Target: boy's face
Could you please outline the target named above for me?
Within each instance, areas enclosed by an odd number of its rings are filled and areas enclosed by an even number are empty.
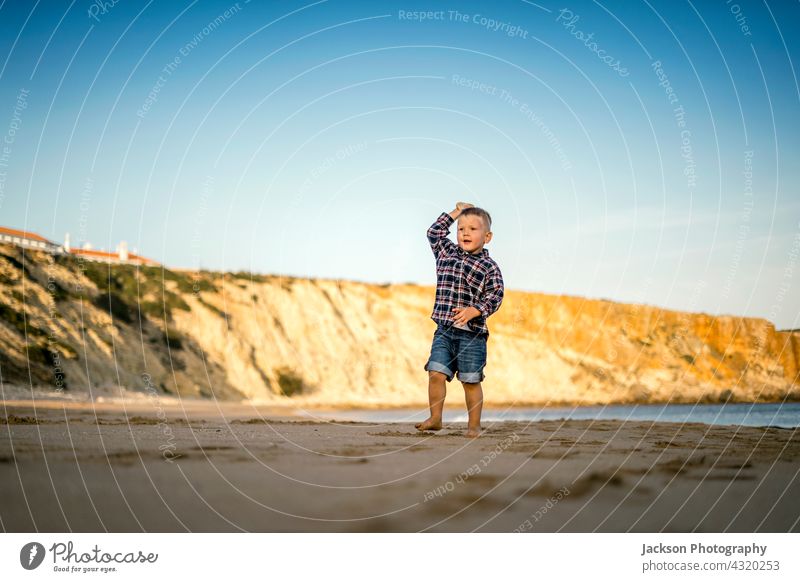
[[[474,254],[478,253],[482,250],[483,246],[491,240],[492,234],[487,228],[485,223],[482,217],[474,215],[465,215],[458,218],[458,234],[457,232],[458,245],[467,252]]]

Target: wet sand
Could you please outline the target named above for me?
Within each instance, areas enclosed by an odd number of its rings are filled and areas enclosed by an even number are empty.
[[[464,438],[466,423],[450,423],[439,433],[418,433],[412,423],[322,422],[296,418],[291,411],[211,402],[159,406],[157,412],[149,402],[106,404],[6,401],[0,412],[0,524],[4,531],[113,531],[227,531],[416,532],[420,531],[647,532],[800,532],[800,437],[797,430],[670,423],[599,421],[484,422],[485,435],[477,439]]]

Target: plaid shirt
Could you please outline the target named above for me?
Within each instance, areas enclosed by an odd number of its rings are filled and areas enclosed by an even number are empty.
[[[504,286],[501,272],[497,264],[489,255],[489,251],[484,246],[480,253],[474,254],[467,252],[448,238],[449,229],[455,219],[444,211],[427,231],[427,236],[436,260],[437,282],[435,302],[431,317],[438,325],[449,326],[453,324],[453,309],[474,306],[482,314],[468,321],[468,326],[473,332],[489,335],[486,319],[500,307],[504,293]]]

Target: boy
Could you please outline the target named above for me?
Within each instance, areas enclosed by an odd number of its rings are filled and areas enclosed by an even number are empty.
[[[503,298],[504,288],[501,271],[484,246],[492,237],[490,215],[485,210],[460,201],[452,212],[441,214],[426,233],[436,259],[437,283],[434,309],[431,318],[438,324],[434,334],[430,356],[424,368],[429,374],[429,392],[430,418],[414,426],[420,430],[440,430],[442,426],[442,414],[446,391],[446,383],[452,380],[456,372],[464,387],[469,419],[466,437],[478,437],[481,431],[480,419],[483,400],[481,382],[485,376],[483,372],[486,361],[486,346],[489,334],[485,320],[500,307]],[[458,245],[448,239],[449,226],[458,218]]]

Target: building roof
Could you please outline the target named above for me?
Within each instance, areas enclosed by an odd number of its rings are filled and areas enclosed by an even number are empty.
[[[14,229],[0,226],[0,234],[4,234],[18,237],[30,240],[34,240],[51,244],[57,244],[35,233],[27,231]]]
[[[90,257],[101,259],[112,259],[118,261],[120,260],[118,253],[114,252],[101,251],[92,249],[71,248],[69,252],[72,254],[84,255]],[[138,255],[134,253],[128,252],[128,257],[127,262],[133,262],[138,261],[145,264],[152,265],[156,265],[160,264],[151,259]]]

